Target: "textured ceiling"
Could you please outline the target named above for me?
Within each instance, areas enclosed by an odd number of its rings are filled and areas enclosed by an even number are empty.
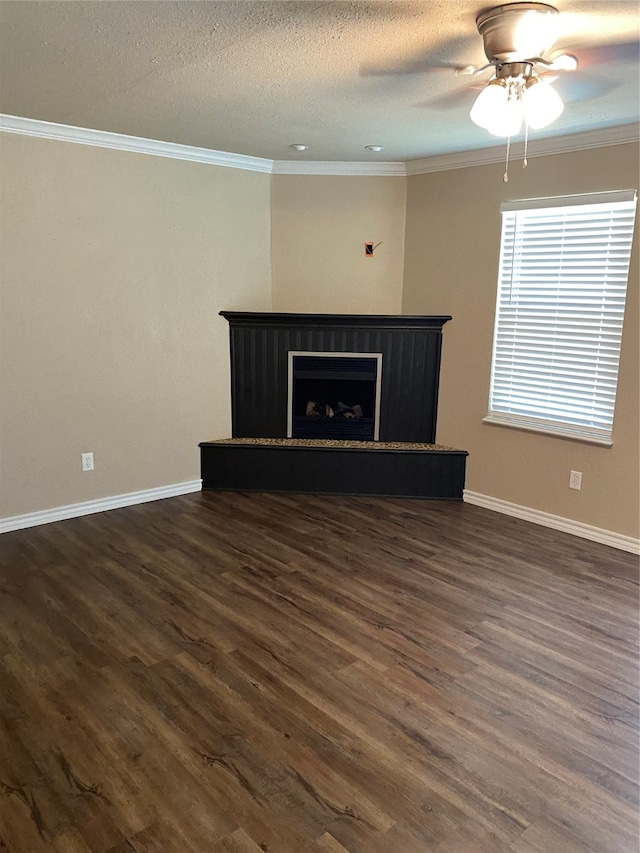
[[[236,2],[129,0],[77,0],[37,2],[0,1],[0,113],[274,159],[343,160],[404,160],[501,144],[468,119],[478,79],[455,75],[452,65],[484,64],[483,46],[474,24],[477,13],[492,3],[469,0],[397,0]],[[638,0],[558,0],[564,33],[556,44],[574,52],[581,62],[577,71],[556,82],[566,104],[564,115],[542,134],[550,136],[637,122],[639,110]],[[300,155],[287,147],[292,143],[307,143],[311,148]],[[371,154],[363,149],[368,144],[384,145],[383,153]]]

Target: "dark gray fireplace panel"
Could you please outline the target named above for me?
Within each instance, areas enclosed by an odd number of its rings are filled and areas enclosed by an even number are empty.
[[[226,312],[220,312],[230,323],[232,390],[232,422],[233,438],[287,438],[288,416],[288,364],[290,351],[307,352],[382,353],[379,437],[380,441],[435,442],[442,328],[450,316],[328,315]],[[356,401],[343,401],[349,405]]]

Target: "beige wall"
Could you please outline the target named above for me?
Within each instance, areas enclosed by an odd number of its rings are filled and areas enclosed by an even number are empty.
[[[500,164],[409,177],[276,176],[6,134],[1,137],[3,165],[1,271],[0,516],[4,517],[199,478],[198,441],[230,433],[228,328],[217,312],[222,309],[362,313],[451,313],[455,319],[445,326],[438,440],[469,449],[467,489],[630,536],[638,536],[639,307],[637,233],[628,295],[613,448],[609,449],[482,424],[487,405],[502,199],[638,187],[638,147],[630,145],[532,159],[526,173],[514,162],[509,184],[503,185]],[[95,452],[96,471],[82,474],[80,452]],[[583,471],[582,492],[567,489],[570,469]],[[383,241],[372,260],[363,258],[364,240]]]
[[[466,489],[636,538],[639,532],[639,358],[638,231],[637,226],[631,266],[612,449],[481,423],[487,408],[500,236],[500,204],[502,200],[638,187],[638,145],[626,145],[531,159],[527,171],[516,161],[511,166],[509,184],[502,183],[503,167],[498,164],[409,177],[403,313],[452,313],[453,321],[445,325],[437,440],[470,450]],[[581,492],[568,489],[569,470],[584,472]]]
[[[2,134],[3,187],[0,208],[2,220],[1,317],[1,513],[3,517],[200,478],[198,441],[230,435],[228,325],[217,313],[221,309],[270,310],[270,175],[61,142]],[[94,451],[96,471],[82,474],[79,455],[84,451]]]
[[[274,310],[295,312],[396,314],[401,312],[406,196],[406,179],[402,177],[305,176],[277,175],[273,177],[272,200],[272,286]],[[382,242],[371,259],[364,256],[364,241]]]

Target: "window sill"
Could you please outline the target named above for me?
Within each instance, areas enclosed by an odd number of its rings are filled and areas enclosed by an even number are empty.
[[[610,438],[600,438],[592,436],[586,436],[579,433],[543,425],[523,423],[517,422],[488,415],[482,419],[482,423],[530,432],[562,438],[569,440],[600,446],[610,447],[614,444]]]

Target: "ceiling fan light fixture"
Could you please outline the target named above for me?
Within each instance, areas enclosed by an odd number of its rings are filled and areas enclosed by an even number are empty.
[[[534,71],[530,63],[508,63],[498,66],[495,78],[481,91],[469,114],[473,122],[493,135],[503,137],[512,137],[519,133],[524,119],[528,128],[539,129],[552,123],[562,113],[564,106],[560,97],[547,81],[540,78]]]
[[[559,95],[553,87],[539,78],[534,76],[529,79],[523,89],[521,99],[523,114],[528,126],[536,130],[546,127],[558,118],[563,111],[564,105]]]
[[[476,19],[477,29],[482,38],[488,64],[478,72],[493,66],[495,74],[478,96],[470,112],[472,121],[493,135],[507,138],[504,182],[508,181],[508,172],[511,138],[519,133],[524,122],[525,126],[523,168],[527,167],[527,156],[529,129],[541,129],[550,124],[561,115],[564,105],[559,95],[550,84],[557,78],[556,72],[574,71],[578,64],[577,57],[558,50],[550,56],[545,56],[561,34],[559,11],[555,7],[543,2],[511,2],[482,11]]]

